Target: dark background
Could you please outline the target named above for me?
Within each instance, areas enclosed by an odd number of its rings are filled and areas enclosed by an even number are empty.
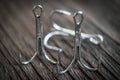
[[[120,1],[118,0],[0,0],[0,80],[59,80],[112,80],[120,80],[120,26]],[[63,75],[59,76],[59,77],[55,75],[54,70],[56,66],[44,60],[40,54],[35,58],[33,62],[27,65],[21,65],[18,60],[19,49],[22,53],[23,53],[25,57],[23,58],[28,59],[32,56],[35,49],[35,19],[32,10],[33,6],[39,4],[43,5],[43,10],[42,21],[44,29],[44,36],[48,33],[49,33],[52,27],[49,20],[49,15],[51,11],[57,9],[61,9],[69,11],[73,13],[79,10],[83,11],[85,19],[84,19],[82,31],[86,33],[99,34],[103,35],[104,39],[104,41],[101,45],[97,46],[84,42],[82,45],[82,50],[84,62],[89,65],[93,67],[97,64],[98,55],[102,55],[102,62],[101,67],[98,71],[94,71],[96,72],[86,70],[80,67],[81,66],[77,63],[72,67],[73,68]],[[67,64],[71,61],[73,54],[73,37],[69,38],[59,36],[52,39],[50,44],[59,47],[63,48],[64,51],[62,55],[62,67],[65,68]],[[72,20],[67,18],[68,22],[69,23],[64,23],[60,24],[66,26],[67,28],[74,29]],[[48,53],[53,59],[57,59],[57,56],[55,52],[46,49]],[[58,20],[62,21],[62,17]]]

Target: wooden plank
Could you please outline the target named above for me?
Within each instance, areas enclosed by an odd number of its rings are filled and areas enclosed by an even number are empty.
[[[0,11],[1,9],[0,18],[0,38],[1,36],[0,43],[0,65],[1,63],[0,70],[0,79],[3,80],[47,80],[74,80],[106,80],[119,80],[120,65],[120,52],[119,31],[116,29],[119,29],[116,22],[119,20],[117,20],[112,24],[116,26],[114,30],[111,24],[108,23],[113,17],[108,18],[101,14],[103,14],[100,9],[105,7],[105,9],[109,9],[108,11],[116,10],[117,11],[119,5],[120,4],[115,1],[111,0],[108,4],[106,0],[104,4],[103,1],[101,1],[85,2],[81,0],[79,1],[72,1],[74,0],[66,1],[61,0],[59,1],[54,0],[52,1],[38,1],[30,0],[29,2],[21,0],[17,1],[12,0],[11,2],[10,2],[6,0],[2,0],[0,4]],[[102,34],[104,38],[104,43],[99,46],[95,46],[86,42],[85,41],[82,45],[82,50],[84,62],[92,67],[96,65],[96,59],[97,61],[99,55],[103,56],[102,57],[102,64],[100,70],[93,72],[82,69],[78,63],[77,63],[72,67],[73,68],[63,75],[59,76],[59,77],[55,75],[54,71],[53,71],[56,67],[48,62],[39,54],[32,63],[27,65],[23,65],[19,64],[18,59],[19,48],[22,53],[23,51],[24,59],[28,59],[33,55],[35,48],[35,21],[34,16],[32,12],[32,8],[34,4],[38,4],[38,3],[42,4],[44,8],[43,17],[42,15],[42,20],[44,27],[44,37],[49,31],[50,33],[51,26],[49,20],[49,14],[51,10],[58,9],[62,9],[67,10],[73,12],[77,10],[83,10],[85,14],[85,18],[84,22],[82,26],[84,26],[82,30],[87,33],[98,33]],[[62,62],[61,64],[64,69],[66,66],[71,60],[73,56],[73,37],[69,38],[60,36],[57,36],[50,41],[51,44],[64,49],[64,51],[62,54]],[[70,18],[66,18],[69,20],[67,22],[71,24],[61,24],[66,26],[67,28],[74,29],[72,25],[73,25],[73,21]],[[52,58],[56,60],[58,55],[54,52],[46,49],[48,53]],[[98,6],[98,10],[97,9],[93,9],[94,6]],[[62,17],[61,19],[57,20],[57,22],[62,21]],[[109,16],[115,14],[109,14],[107,13]],[[91,7],[94,4],[98,4],[100,5],[95,5]],[[102,2],[103,3],[103,7],[101,7]],[[98,11],[98,12],[95,13],[95,11]],[[107,25],[106,27],[104,26]]]

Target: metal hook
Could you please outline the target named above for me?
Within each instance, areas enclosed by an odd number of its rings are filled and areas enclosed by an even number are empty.
[[[79,42],[77,38],[75,38],[74,43],[74,49],[75,47],[74,51],[74,55],[72,60],[70,64],[62,71],[60,71],[60,67],[59,67],[61,62],[60,57],[60,53],[58,53],[58,59],[56,63],[57,63],[57,73],[59,74],[63,74],[69,70],[72,66],[76,59],[76,55],[79,55],[77,54],[78,48],[78,42]],[[46,48],[52,49],[56,51],[62,52],[62,50],[56,47],[48,45],[48,40],[52,37],[57,35],[70,36],[68,35],[70,34],[59,31],[56,31],[52,32],[47,35],[46,36],[44,39],[44,45],[48,47]],[[78,33],[78,31],[76,30],[80,29],[80,25],[81,25],[83,18],[83,16],[79,25],[79,26],[75,27],[75,32]],[[76,36],[74,36],[79,38],[79,35],[78,37],[76,33]],[[76,14],[80,14],[79,12]],[[81,15],[82,15],[83,14],[81,14]],[[75,19],[75,21],[76,21],[76,20]]]
[[[59,14],[71,16],[73,15],[69,12],[64,10],[54,10],[56,11],[52,11],[49,19],[50,19],[51,24],[55,29],[59,31],[68,33],[70,37],[71,36],[75,36],[75,32],[76,31],[72,30],[65,28],[62,27],[56,23],[55,22],[53,19],[55,14]],[[81,33],[81,38],[84,40],[88,40],[92,43],[96,45],[102,43],[103,42],[103,38],[102,35],[98,34],[93,34]]]
[[[96,71],[99,67],[101,62],[101,59],[99,59],[98,63],[99,63],[97,67],[93,68],[92,68],[88,66],[84,63],[83,63],[82,59],[81,46],[81,42],[84,37],[83,35],[82,37],[81,26],[81,25],[83,21],[83,13],[80,11],[76,12],[73,17],[73,18],[75,25],[75,31],[74,46],[74,55],[72,60],[70,64],[62,71],[60,70],[60,66],[59,68],[61,62],[60,57],[60,52],[64,51],[60,48],[55,47],[48,44],[49,39],[54,36],[57,35],[69,36],[71,35],[67,33],[59,30],[52,32],[45,36],[44,41],[45,48],[46,47],[49,49],[54,50],[59,52],[58,57],[58,59],[56,63],[57,63],[57,70],[58,74],[62,74],[66,72],[72,67],[73,63],[76,63],[74,62],[79,61],[80,66],[82,66],[82,68],[83,68],[94,71],[95,69]],[[92,41],[92,40],[96,40],[92,42],[94,42],[94,44],[98,44],[97,40],[93,39],[93,37],[97,38],[94,36],[99,36],[99,39],[100,37],[102,41],[103,39],[104,38],[100,36],[102,35],[94,35],[89,34],[85,35]],[[76,19],[78,18],[81,20]],[[79,16],[80,14],[80,18]],[[56,26],[56,23],[55,24]],[[100,41],[99,42],[100,44]]]
[[[50,61],[51,63],[56,64],[56,62],[48,56],[48,55],[43,46],[43,27],[37,27],[36,30],[37,33],[36,34],[37,39],[36,44],[37,45],[36,48],[37,50],[36,51],[40,50],[41,54],[42,52],[46,60]],[[42,17],[42,11],[43,13],[42,8],[42,6],[40,5],[38,5],[33,8],[33,12],[36,18],[36,26],[41,26],[40,19],[41,15]],[[39,9],[37,8],[41,8],[41,9]],[[40,38],[40,43],[39,41]],[[37,11],[38,11],[38,12],[37,13]],[[40,46],[39,47],[39,45],[40,45]]]
[[[43,46],[43,27],[41,23],[41,18],[43,10],[42,11],[42,6],[41,5],[37,5],[33,7],[33,12],[35,17],[36,25],[36,51],[32,57],[27,61],[24,61],[20,58],[22,58],[21,52],[19,55],[19,60],[21,64],[27,64],[31,62],[35,57],[38,53],[41,53],[41,56],[43,54],[45,58],[46,59],[51,62],[51,63],[56,64],[56,61],[55,61],[49,57]]]
[[[27,64],[31,62],[39,52],[40,54],[42,50],[42,36],[43,32],[42,34],[43,28],[41,24],[41,20],[42,10],[42,6],[41,5],[37,5],[33,7],[33,12],[35,17],[36,23],[36,50],[34,54],[29,60],[25,61],[24,61],[20,58],[22,58],[21,52],[19,55],[19,60],[21,64]],[[41,11],[39,12],[38,13],[40,14],[37,14],[37,9]]]
[[[50,38],[56,35],[71,36],[75,36],[75,31],[73,30],[68,29],[64,28],[63,28],[54,22],[53,19],[54,14],[56,14],[56,13],[65,15],[72,16],[72,14],[70,12],[62,10],[54,10],[56,11],[52,11],[50,16],[50,20],[51,24],[57,31],[52,32],[46,35],[44,39],[44,46],[49,49],[59,52],[59,53],[63,51],[63,49],[53,46],[49,45],[48,42]],[[84,40],[88,40],[92,43],[96,45],[97,45],[103,42],[103,37],[99,34],[90,34],[82,33],[81,31],[81,39]],[[75,19],[77,20],[74,19],[74,21],[77,25],[76,21],[79,22],[79,20]],[[82,12],[81,11],[78,12],[80,13],[81,12],[82,15]]]
[[[74,52],[78,55],[76,55],[76,59],[79,59],[80,62],[79,62],[82,68],[84,68],[88,70],[94,71],[98,69],[101,63],[101,55],[100,58],[98,61],[98,63],[97,67],[93,68],[92,68],[88,66],[84,63],[83,64],[82,58],[81,45],[82,38],[81,37],[81,24],[83,21],[83,15],[81,11],[77,11],[79,12],[75,13],[74,17],[75,27],[75,43],[76,41],[75,47],[76,51]],[[77,19],[77,18],[80,14],[81,20],[82,21],[78,20]],[[79,23],[79,21],[80,21],[80,22]],[[80,37],[79,38],[79,36],[80,36]]]
[[[60,57],[60,53],[58,56],[58,61],[57,66],[58,74],[63,74],[69,70],[75,62],[77,60],[77,56],[79,52],[79,46],[81,38],[81,24],[83,20],[83,15],[81,11],[80,11],[76,13],[75,14],[73,17],[75,24],[75,32],[74,45],[74,54],[73,58],[71,62],[67,67],[68,68],[63,69],[65,70],[60,71],[59,64],[60,66],[60,60],[61,62]],[[76,19],[79,14],[81,18],[80,21]],[[80,34],[79,35],[79,33],[80,33]]]

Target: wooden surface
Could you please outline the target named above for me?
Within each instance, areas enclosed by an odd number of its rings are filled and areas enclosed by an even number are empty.
[[[59,80],[112,80],[120,80],[120,26],[120,1],[118,0],[88,0],[90,1],[84,0],[45,0],[41,1],[31,0],[18,0],[16,1],[12,0],[6,1],[8,0],[1,0],[0,3],[0,80]],[[96,66],[98,57],[99,55],[102,56],[102,61],[101,68],[97,71],[94,72],[85,70],[80,67],[78,63],[77,63],[66,73],[64,75],[56,76],[54,71],[56,67],[52,64],[46,61],[40,54],[35,58],[33,62],[27,65],[21,65],[18,60],[19,48],[25,57],[24,58],[25,60],[29,59],[33,54],[35,50],[35,21],[34,16],[32,11],[32,7],[37,4],[39,4],[43,5],[43,10],[44,10],[42,18],[42,20],[44,28],[44,36],[48,33],[49,33],[51,28],[49,20],[49,14],[51,10],[60,9],[71,11],[73,13],[74,11],[81,10],[84,12],[85,19],[83,23],[83,27],[82,31],[88,33],[94,33],[103,35],[104,39],[104,43],[99,46],[96,46],[92,44],[87,44],[89,43],[85,42],[82,44],[82,48],[83,58],[85,63],[92,66]],[[73,51],[73,37],[69,38],[64,37],[60,36],[57,36],[50,41],[50,44],[56,46],[61,47],[64,49],[64,53],[62,55],[62,67],[64,67],[69,63],[72,58],[73,54],[72,49]],[[68,26],[67,28],[74,29],[74,27],[72,27],[73,23],[70,18],[69,20],[68,18],[68,23],[65,23],[61,25]],[[54,52],[46,49],[48,53],[53,59],[57,59],[57,54]],[[62,21],[62,18],[59,19]]]

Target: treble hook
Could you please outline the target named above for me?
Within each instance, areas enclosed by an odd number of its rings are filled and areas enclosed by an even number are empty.
[[[21,64],[28,64],[34,59],[37,54],[42,52],[42,38],[43,32],[42,34],[43,28],[41,24],[41,20],[42,10],[42,6],[41,5],[37,5],[33,7],[33,12],[35,17],[36,25],[36,50],[34,54],[29,60],[25,61],[24,61],[20,58],[22,58],[21,52],[19,55],[19,60]],[[37,10],[38,10],[38,11],[37,12]],[[39,13],[39,11],[40,11],[40,12]]]
[[[81,39],[81,24],[83,20],[83,13],[80,11],[79,11],[74,14],[76,15],[73,15],[73,17],[75,24],[75,32],[74,45],[74,54],[73,58],[71,62],[68,66],[66,66],[68,67],[63,70],[61,72],[59,66],[61,62],[60,58],[60,54],[59,53],[58,58],[57,68],[58,72],[57,70],[58,74],[64,74],[65,73],[70,69],[77,59],[76,57],[77,57],[79,49],[79,45],[80,43],[79,39]],[[77,21],[76,16],[77,16],[80,15],[81,19],[80,21]],[[79,34],[80,32],[80,36]]]
[[[57,72],[58,74],[62,74],[68,71],[72,66],[75,62],[79,62],[80,66],[83,68],[94,71],[98,69],[100,65],[101,61],[101,56],[98,62],[99,63],[97,67],[93,68],[92,68],[88,66],[84,63],[83,63],[82,59],[81,46],[81,41],[82,41],[84,36],[82,36],[81,27],[81,25],[83,21],[84,16],[83,18],[83,12],[81,11],[79,11],[77,12],[73,15],[73,19],[75,24],[75,31],[74,46],[74,53],[73,58],[69,65],[63,70],[61,71],[59,66],[60,66],[61,61],[60,58],[60,52],[64,51],[60,48],[55,47],[48,44],[49,39],[54,36],[58,35],[69,36],[69,34],[65,32],[63,32],[59,30],[52,32],[46,35],[44,39],[44,45],[49,49],[56,50],[54,51],[59,51],[58,56],[57,62],[56,60],[55,63],[57,63]],[[81,18],[80,19],[79,21],[77,18]],[[90,37],[89,35],[88,37]],[[80,17],[79,16],[80,14]]]
[[[80,64],[81,67],[86,69],[89,70],[93,71],[98,70],[99,66],[100,68],[101,60],[101,55],[100,58],[98,61],[98,63],[97,67],[93,68],[88,66],[84,63],[82,61],[82,57],[81,46],[82,42],[81,44],[82,39],[81,36],[82,38],[81,33],[81,24],[83,21],[83,16],[82,12],[79,11],[77,14],[76,12],[74,16],[73,19],[74,17],[75,27],[75,46],[74,44],[75,48],[76,52],[75,50],[76,55],[76,59],[80,59],[78,61]],[[77,17],[80,13],[81,19],[80,23],[78,19],[77,21]],[[80,36],[80,37],[79,38],[79,36]],[[79,61],[80,61],[81,62],[79,62]]]
[[[21,52],[19,55],[19,62],[22,64],[27,64],[31,62],[32,60],[33,62],[33,60],[38,53],[41,53],[39,54],[44,55],[45,59],[54,64],[56,64],[56,61],[50,58],[47,53],[43,46],[43,27],[41,21],[42,11],[43,13],[42,6],[41,5],[37,5],[33,7],[33,12],[35,17],[36,25],[36,50],[34,54],[29,60],[25,61],[24,61],[20,58],[22,58]]]

